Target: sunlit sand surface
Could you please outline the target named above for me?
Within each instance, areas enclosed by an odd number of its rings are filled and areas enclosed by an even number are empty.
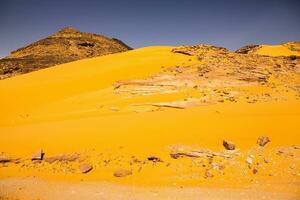
[[[289,58],[260,56],[255,54],[274,56],[290,56],[292,51],[288,50],[283,46],[263,46],[253,55],[241,55],[210,47],[174,47],[160,46],[148,47],[117,54],[82,60],[65,64],[0,81],[1,99],[0,126],[2,158],[9,158],[10,161],[0,163],[0,196],[9,198],[30,199],[34,198],[49,199],[88,199],[166,199],[170,198],[189,199],[298,199],[300,194],[300,138],[299,134],[300,108],[299,92],[300,80],[299,60],[289,60]],[[235,150],[226,150],[222,144],[225,139],[235,144]],[[32,155],[42,149],[45,154],[43,159],[32,161]],[[257,145],[257,139],[262,136],[268,137],[270,141],[264,145]],[[84,174],[80,166],[87,163],[91,168]],[[121,171],[126,173],[121,177],[117,177],[116,172]]]

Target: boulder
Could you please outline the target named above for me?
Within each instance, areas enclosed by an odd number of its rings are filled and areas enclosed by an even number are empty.
[[[124,169],[119,169],[115,171],[114,174],[115,177],[124,177],[132,174],[132,171]]]
[[[264,146],[271,141],[270,140],[267,136],[261,136],[257,139],[257,143],[258,145],[263,147]]]
[[[86,173],[90,172],[93,168],[90,164],[86,163],[82,163],[79,168],[82,173]]]
[[[9,157],[2,155],[0,155],[0,163],[5,163],[13,161],[12,160],[12,159],[9,158]]]
[[[156,162],[162,162],[162,160],[158,157],[154,156],[150,156],[147,158],[149,161]]]
[[[32,161],[37,160],[43,160],[44,156],[45,153],[44,153],[42,149],[40,149],[40,150],[33,154],[32,159]]]
[[[49,163],[53,163],[57,161],[64,162],[64,161],[67,162],[67,161],[70,162],[75,161],[79,158],[79,154],[77,153],[73,153],[75,154],[62,154],[54,156],[48,157],[47,156],[44,160]]]
[[[235,148],[235,144],[230,141],[226,140],[223,140],[223,146],[224,146],[226,150],[235,150],[236,146]]]

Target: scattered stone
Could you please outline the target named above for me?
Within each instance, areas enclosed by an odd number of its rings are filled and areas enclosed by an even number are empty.
[[[0,155],[0,163],[5,163],[13,161],[12,160],[12,159],[9,158],[9,157],[2,155]]]
[[[158,157],[154,156],[150,156],[147,158],[149,161],[156,162],[162,162],[162,160]]]
[[[32,160],[32,161],[37,160],[43,160],[44,154],[45,154],[42,149],[38,151],[34,154],[33,153]]]
[[[224,170],[225,169],[225,165],[224,164],[220,164],[219,166],[219,170]]]
[[[228,155],[227,153],[218,152],[214,152],[210,150],[205,149],[201,149],[189,151],[187,151],[180,149],[182,150],[175,151],[171,153],[170,154],[171,157],[175,159],[182,157],[190,157],[195,158],[204,157],[216,157],[214,156],[225,158],[232,158],[232,155]]]
[[[214,176],[208,168],[206,171],[205,169],[204,177],[205,179],[209,178],[213,178]]]
[[[295,164],[291,164],[289,168],[291,169],[295,169]]]
[[[33,165],[34,164],[38,164],[41,163],[42,160],[32,160]]]
[[[52,163],[57,162],[55,161],[59,161],[61,162],[66,161],[70,162],[75,161],[79,158],[79,154],[77,153],[73,153],[75,154],[69,154],[71,155],[66,154],[56,155],[58,156],[47,157],[44,159],[45,161],[51,164]]]
[[[246,162],[249,164],[253,164],[253,155],[251,155],[246,158]]]
[[[258,170],[257,169],[253,169],[252,172],[253,174],[257,174],[258,172]]]
[[[79,168],[82,173],[86,173],[90,172],[93,168],[90,164],[86,163],[82,163]]]
[[[176,159],[182,156],[178,153],[170,153],[171,158]]]
[[[300,150],[300,146],[296,145],[293,145],[292,147],[297,150]]]
[[[257,143],[258,145],[263,147],[264,146],[271,141],[270,140],[267,136],[261,136],[257,139]]]
[[[291,149],[285,148],[280,148],[277,153],[279,155],[284,156],[288,156],[293,157],[294,155],[294,153],[289,150]]]
[[[266,158],[264,158],[264,162],[266,163],[270,163],[270,160]]]
[[[223,146],[224,146],[226,150],[235,150],[236,147],[235,146],[232,142],[227,140],[223,140]]]
[[[115,177],[124,177],[132,174],[132,171],[124,169],[119,169],[115,171],[114,174]]]

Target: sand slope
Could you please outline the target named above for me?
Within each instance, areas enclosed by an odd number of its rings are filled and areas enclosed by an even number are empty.
[[[267,58],[256,55],[239,55],[208,46],[176,48],[172,47],[157,46],[143,48],[122,53],[73,62],[0,81],[0,102],[1,108],[0,117],[1,151],[6,155],[21,159],[20,164],[6,163],[1,165],[0,176],[4,188],[11,182],[5,178],[14,177],[36,176],[48,180],[81,181],[91,181],[117,183],[149,187],[154,185],[163,187],[172,186],[188,187],[209,186],[220,188],[243,188],[255,185],[267,184],[262,191],[281,192],[289,194],[291,199],[299,194],[299,150],[294,145],[300,145],[299,129],[300,109],[299,94],[297,88],[299,84],[298,61],[281,58]],[[30,159],[33,153],[41,148],[45,151],[45,157],[61,154],[79,153],[81,158],[73,162],[68,161],[51,163],[45,162],[32,163]],[[170,157],[171,151],[194,151],[205,148],[223,155],[230,155],[230,159],[213,155],[213,161],[208,154],[197,158],[186,157],[177,159]],[[237,147],[237,152],[224,151],[222,144],[223,139],[233,141]],[[130,170],[133,174],[122,178],[113,177],[114,170],[121,168]],[[255,140],[262,135],[268,136],[271,141],[266,147],[258,147]],[[79,171],[79,165],[84,162],[90,163],[95,168],[85,175]],[[245,65],[257,61],[254,68],[239,68]],[[159,157],[163,162],[148,160],[150,156]],[[253,156],[253,163],[249,164],[245,161],[249,155]],[[276,63],[282,68],[277,72]],[[297,66],[290,69],[290,65]],[[235,62],[243,63],[234,65]]]

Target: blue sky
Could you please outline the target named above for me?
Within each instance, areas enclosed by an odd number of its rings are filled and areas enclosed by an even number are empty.
[[[293,40],[300,40],[300,0],[268,0],[262,1],[250,0],[211,0],[207,1],[195,0],[154,0],[150,1],[136,0],[71,0],[0,0],[0,57],[7,55],[11,51],[49,35],[66,26],[72,26],[82,31],[97,33],[120,39],[133,48],[155,45],[186,45],[203,43],[221,46],[234,50],[244,45],[251,43],[257,44],[262,43],[275,44]]]

